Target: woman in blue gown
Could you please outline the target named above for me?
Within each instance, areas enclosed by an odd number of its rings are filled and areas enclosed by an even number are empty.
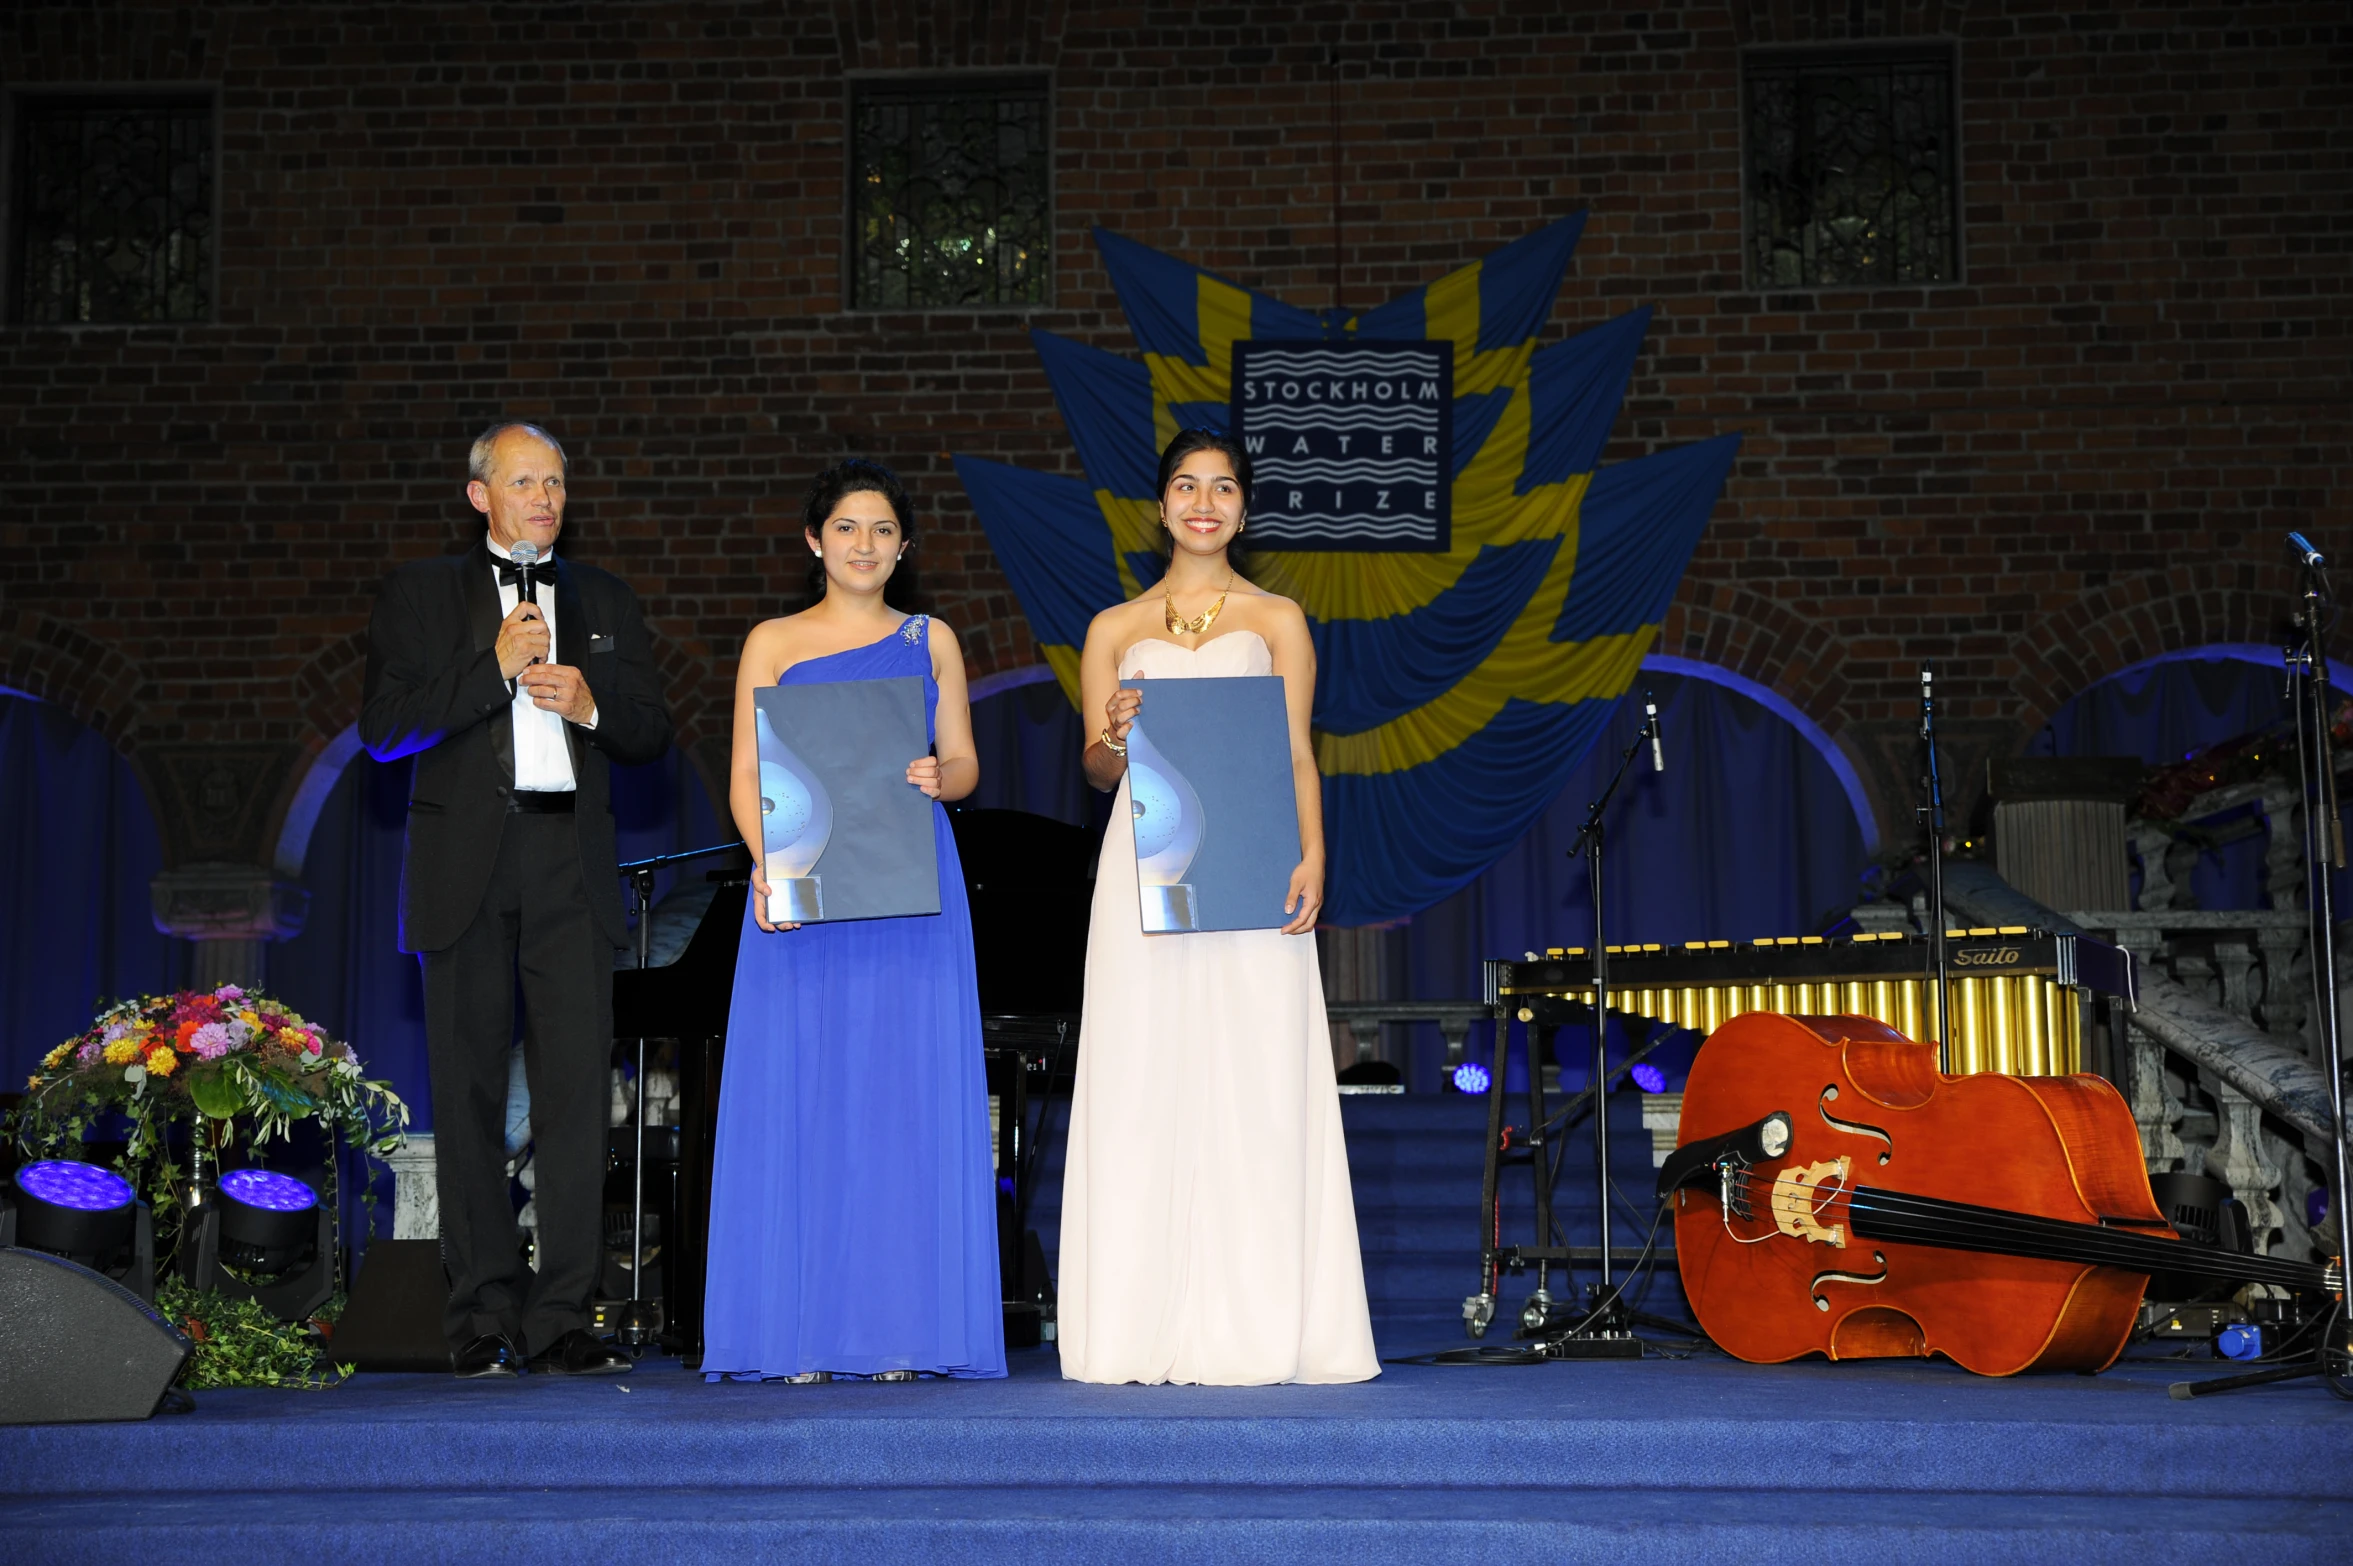
[[[768,886],[755,868],[734,984],[715,1147],[703,1369],[707,1378],[819,1381],[842,1375],[909,1381],[921,1374],[991,1378],[1005,1375],[992,1156],[970,919],[958,857],[944,807],[933,805],[941,914],[795,926],[766,919]],[[910,507],[897,478],[880,465],[851,459],[818,476],[804,518],[822,596],[808,611],[759,624],[745,641],[736,690],[731,812],[758,866],[763,845],[752,692],[766,686],[922,675],[933,754],[911,759],[905,781],[936,800],[964,798],[979,774],[958,642],[948,628],[889,606],[884,590],[912,538]]]

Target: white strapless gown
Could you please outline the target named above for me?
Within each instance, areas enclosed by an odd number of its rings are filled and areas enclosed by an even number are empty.
[[[1121,782],[1102,846],[1087,955],[1085,1002],[1070,1125],[1060,1245],[1058,1343],[1064,1377],[1078,1381],[1240,1385],[1357,1382],[1377,1375],[1324,1000],[1313,937],[1262,931],[1143,935],[1127,784]],[[1138,643],[1123,660],[1121,677],[1174,678],[1272,674],[1271,653],[1255,633],[1218,635],[1196,651],[1156,638]]]

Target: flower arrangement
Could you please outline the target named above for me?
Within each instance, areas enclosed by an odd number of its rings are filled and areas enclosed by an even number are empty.
[[[354,1052],[286,1005],[260,992],[231,984],[208,991],[185,991],[118,1002],[103,1010],[89,1029],[52,1049],[34,1074],[9,1130],[29,1153],[78,1144],[94,1120],[111,1110],[127,1117],[132,1131],[118,1166],[157,1208],[159,1218],[174,1204],[168,1178],[161,1178],[165,1128],[174,1120],[190,1120],[207,1150],[228,1146],[242,1118],[256,1146],[285,1134],[296,1119],[317,1119],[349,1145],[377,1160],[403,1143],[409,1110],[386,1082],[367,1079]]]

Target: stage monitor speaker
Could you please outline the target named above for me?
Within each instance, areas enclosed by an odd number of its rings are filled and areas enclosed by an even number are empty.
[[[329,1358],[363,1371],[410,1372],[449,1372],[452,1352],[442,1326],[450,1292],[438,1240],[375,1240],[366,1249],[349,1299],[330,1343]]]
[[[195,1346],[188,1338],[132,1292],[100,1273],[42,1251],[0,1248],[0,1425],[146,1419],[154,1413]]]

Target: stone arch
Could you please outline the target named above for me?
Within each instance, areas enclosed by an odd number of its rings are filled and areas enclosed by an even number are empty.
[[[296,670],[292,682],[298,706],[315,735],[326,741],[352,726],[361,706],[365,668],[367,633],[363,625],[321,648]]]
[[[2087,593],[2029,626],[2012,645],[2010,682],[2016,694],[2017,725],[2008,746],[2009,754],[2020,750],[2067,700],[2111,675],[2165,653],[2206,645],[2275,642],[2283,633],[2286,611],[2302,588],[2295,569],[2287,562],[2204,561],[2131,576]]]
[[[722,824],[727,821],[729,755],[732,744],[733,702],[732,667],[723,672],[708,646],[685,619],[649,621],[648,625],[656,664],[671,704],[675,746],[689,757]]]
[[[1895,725],[1905,733],[1896,736],[1885,722],[1861,722],[1844,705],[1850,689],[1845,644],[1821,622],[1803,617],[1780,602],[1735,584],[1700,583],[1687,578],[1666,618],[1658,650],[1661,657],[1690,660],[1735,677],[1726,681],[1792,720],[1825,757],[1854,806],[1872,852],[1885,850],[1893,828],[1912,819],[1912,802],[1897,754],[1909,743],[1910,722]]]
[[[1820,623],[1804,619],[1773,600],[1737,586],[1687,581],[1666,617],[1658,648],[1662,655],[1690,659],[1726,670],[1777,694],[1833,738],[1845,725],[1845,649]]]
[[[135,757],[134,735],[138,724],[137,667],[127,655],[67,624],[29,609],[0,614],[0,684],[57,706],[105,737],[119,752]]]
[[[361,626],[319,649],[295,671],[291,681],[306,727],[300,738],[301,755],[285,769],[284,780],[263,833],[274,873],[292,879],[300,878],[312,831],[328,796],[360,748],[355,722],[361,705],[366,651],[366,629]]]

